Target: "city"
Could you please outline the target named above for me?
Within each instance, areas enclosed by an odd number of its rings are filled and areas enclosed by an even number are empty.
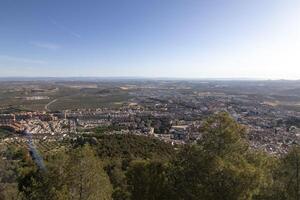
[[[20,1],[0,0],[0,200],[300,200],[300,8],[300,0],[89,0],[26,0]]]
[[[0,122],[1,128],[9,127],[16,133],[1,140],[1,143],[15,143],[26,142],[26,137],[22,133],[26,131],[31,133],[36,144],[40,141],[55,140],[59,141],[65,138],[75,138],[82,134],[86,134],[99,129],[104,134],[133,134],[159,138],[159,139],[172,144],[181,144],[192,143],[201,139],[201,128],[203,121],[209,116],[218,112],[227,112],[239,123],[247,127],[247,136],[253,149],[262,149],[271,154],[281,155],[287,153],[290,147],[299,142],[300,132],[299,122],[300,111],[299,107],[300,93],[295,93],[295,90],[299,90],[299,82],[253,81],[162,81],[129,80],[128,83],[122,81],[106,82],[102,85],[101,81],[95,82],[68,82],[60,83],[52,82],[48,83],[44,82],[38,83],[22,83],[22,87],[15,89],[27,94],[25,102],[31,101],[38,104],[46,99],[44,109],[38,110],[11,112],[13,105],[6,107],[1,107]],[[67,96],[58,96],[61,90],[69,90],[86,91],[91,98],[109,98],[121,92],[127,95],[126,100],[119,102],[111,102],[115,104],[94,108],[98,105],[91,105],[86,108],[68,109],[59,111],[51,110],[53,106],[54,110]],[[1,87],[3,93],[8,91],[12,94],[17,91],[12,91],[7,88]],[[8,97],[12,99],[2,99],[1,101],[13,102],[17,97]],[[52,95],[45,98],[37,98],[41,95]],[[76,98],[83,98],[70,95],[76,104]],[[265,88],[269,88],[269,93],[264,92]],[[46,87],[53,89],[44,91]],[[52,98],[56,98],[54,103]],[[280,84],[281,88],[276,87]],[[287,103],[290,107],[285,106]]]

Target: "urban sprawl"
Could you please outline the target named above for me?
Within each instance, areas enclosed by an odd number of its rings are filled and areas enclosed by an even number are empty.
[[[257,98],[257,95],[245,94],[242,92],[229,94],[220,91],[225,88],[224,83],[214,83],[211,87],[213,90],[202,91],[190,88],[188,84],[180,84],[171,82],[173,84],[145,84],[141,86],[130,84],[117,88],[123,91],[127,91],[131,98],[120,106],[116,107],[109,107],[69,109],[57,111],[48,110],[40,111],[18,111],[0,114],[0,127],[9,129],[16,133],[11,136],[2,139],[0,143],[17,143],[26,142],[27,138],[25,133],[30,133],[34,142],[45,141],[58,141],[66,139],[75,139],[82,134],[90,134],[96,130],[102,134],[128,134],[145,135],[151,137],[155,137],[172,144],[180,144],[191,143],[201,140],[201,128],[205,119],[215,113],[222,112],[227,112],[238,122],[246,127],[247,131],[246,137],[249,139],[251,147],[257,149],[262,149],[269,153],[278,155],[286,153],[291,146],[298,143],[300,135],[300,129],[297,125],[299,121],[300,112],[292,109],[287,109],[273,105],[270,101],[264,99]],[[33,102],[41,100],[52,101],[59,104],[59,99],[55,101],[51,98],[47,96],[30,96],[25,99]]]

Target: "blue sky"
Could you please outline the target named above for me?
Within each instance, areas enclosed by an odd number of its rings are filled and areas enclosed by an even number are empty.
[[[35,0],[18,1],[14,0],[0,0],[0,76],[133,76],[156,77],[207,78],[243,78],[300,79],[300,1],[296,0],[128,0],[51,0],[47,1]]]

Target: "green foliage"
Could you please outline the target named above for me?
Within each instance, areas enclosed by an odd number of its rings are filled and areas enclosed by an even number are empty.
[[[201,131],[203,134],[203,138],[199,142],[199,144],[202,149],[203,153],[207,153],[210,156],[217,156],[222,157],[231,156],[232,153],[237,154],[243,154],[249,150],[247,143],[244,138],[245,136],[245,128],[237,123],[226,113],[220,113],[211,117],[205,122]]]
[[[155,161],[150,162],[144,161],[133,161],[127,173],[128,184],[129,186],[129,190],[131,194],[131,200],[139,200],[141,199],[146,200],[158,199],[162,200],[166,200],[170,199],[170,191],[167,174],[167,167],[163,163]]]
[[[244,128],[239,125],[225,113],[220,113],[207,120],[202,130],[203,134],[203,139],[197,145],[185,147],[174,162],[172,175],[174,187],[175,199],[183,199],[226,200],[248,200],[252,199],[253,195],[257,194],[261,186],[265,183],[267,176],[265,175],[266,171],[256,166],[263,163],[263,159],[255,157],[254,153],[249,149],[247,143],[243,140]]]
[[[219,113],[206,120],[201,129],[202,138],[198,143],[176,147],[180,150],[175,151],[173,146],[153,138],[133,135],[118,135],[96,134],[84,135],[73,142],[72,148],[48,154],[45,158],[47,170],[39,170],[35,165],[26,149],[8,146],[1,154],[4,159],[0,161],[0,199],[47,200],[82,200],[104,200],[108,199],[121,200],[251,200],[286,200],[299,199],[300,181],[300,148],[294,148],[286,155],[280,158],[276,158],[250,148],[245,137],[245,128],[237,123],[226,113]]]
[[[7,144],[4,148],[0,148],[0,199],[9,199],[13,200],[20,199],[20,196],[18,190],[18,186],[17,182],[18,172],[25,166],[23,162],[27,159],[28,159],[27,154],[26,154],[24,149],[18,148],[14,146],[8,145]]]
[[[117,187],[117,189],[116,187],[112,196],[114,200],[130,200],[131,198],[130,199],[130,194],[127,190],[123,190],[122,188]]]
[[[114,131],[120,131],[121,129],[122,128],[118,126],[114,126],[110,125],[111,126],[100,126],[93,129],[92,130],[93,132],[97,134],[101,134],[108,133]]]
[[[140,136],[129,134],[120,134],[110,135],[102,134],[104,135],[95,134],[93,135],[86,135],[82,138],[78,138],[74,145],[76,146],[81,145],[88,143],[94,147],[99,157],[104,158],[141,158],[145,159],[148,158],[152,158],[155,156],[159,155],[160,158],[168,158],[172,157],[175,153],[174,149],[171,144],[168,144],[157,139],[144,136]]]
[[[58,154],[51,158],[50,159],[51,163],[47,166],[47,170],[43,171],[33,168],[22,176],[19,181],[19,188],[25,199],[35,200],[48,199],[61,200],[59,199],[86,200],[96,200],[100,199],[107,200],[111,199],[112,189],[109,179],[103,168],[102,162],[95,156],[93,150],[88,146],[84,146],[81,148],[73,150],[67,154],[63,153]]]
[[[0,139],[2,139],[13,135],[13,132],[7,129],[1,128],[0,129]]]
[[[280,182],[283,182],[284,186],[284,191],[286,199],[300,199],[300,148],[293,148],[286,157],[284,157],[282,161],[279,169],[280,169],[281,176],[280,177],[284,179]]]
[[[260,199],[267,199],[290,200],[295,200],[300,199],[300,149],[299,147],[295,147],[286,155],[281,159],[279,161],[278,165],[274,168],[273,177],[273,183],[269,186]]]
[[[17,199],[18,197],[18,192],[17,185],[15,182],[15,175],[14,166],[8,161],[1,158],[0,161],[0,199]]]
[[[79,199],[77,200],[83,199],[94,200],[101,199],[106,200],[111,199],[112,188],[110,184],[109,179],[103,168],[101,161],[95,156],[93,150],[89,146],[85,146],[81,149],[78,149],[73,152],[70,157],[67,169],[67,185],[71,195],[71,199]]]

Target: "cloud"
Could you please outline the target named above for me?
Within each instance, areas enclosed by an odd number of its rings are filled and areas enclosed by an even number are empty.
[[[34,41],[29,43],[32,45],[40,48],[43,48],[51,50],[56,50],[60,48],[61,48],[61,46],[57,44],[46,42],[40,42]]]
[[[11,62],[15,62],[27,64],[47,64],[47,62],[43,60],[31,59],[19,57],[10,56],[6,55],[0,55],[0,61],[3,60],[1,61]]]
[[[55,26],[59,29],[62,30],[72,36],[77,38],[81,38],[81,35],[73,31],[67,27],[59,23],[55,20],[51,18],[49,18],[49,21]]]

